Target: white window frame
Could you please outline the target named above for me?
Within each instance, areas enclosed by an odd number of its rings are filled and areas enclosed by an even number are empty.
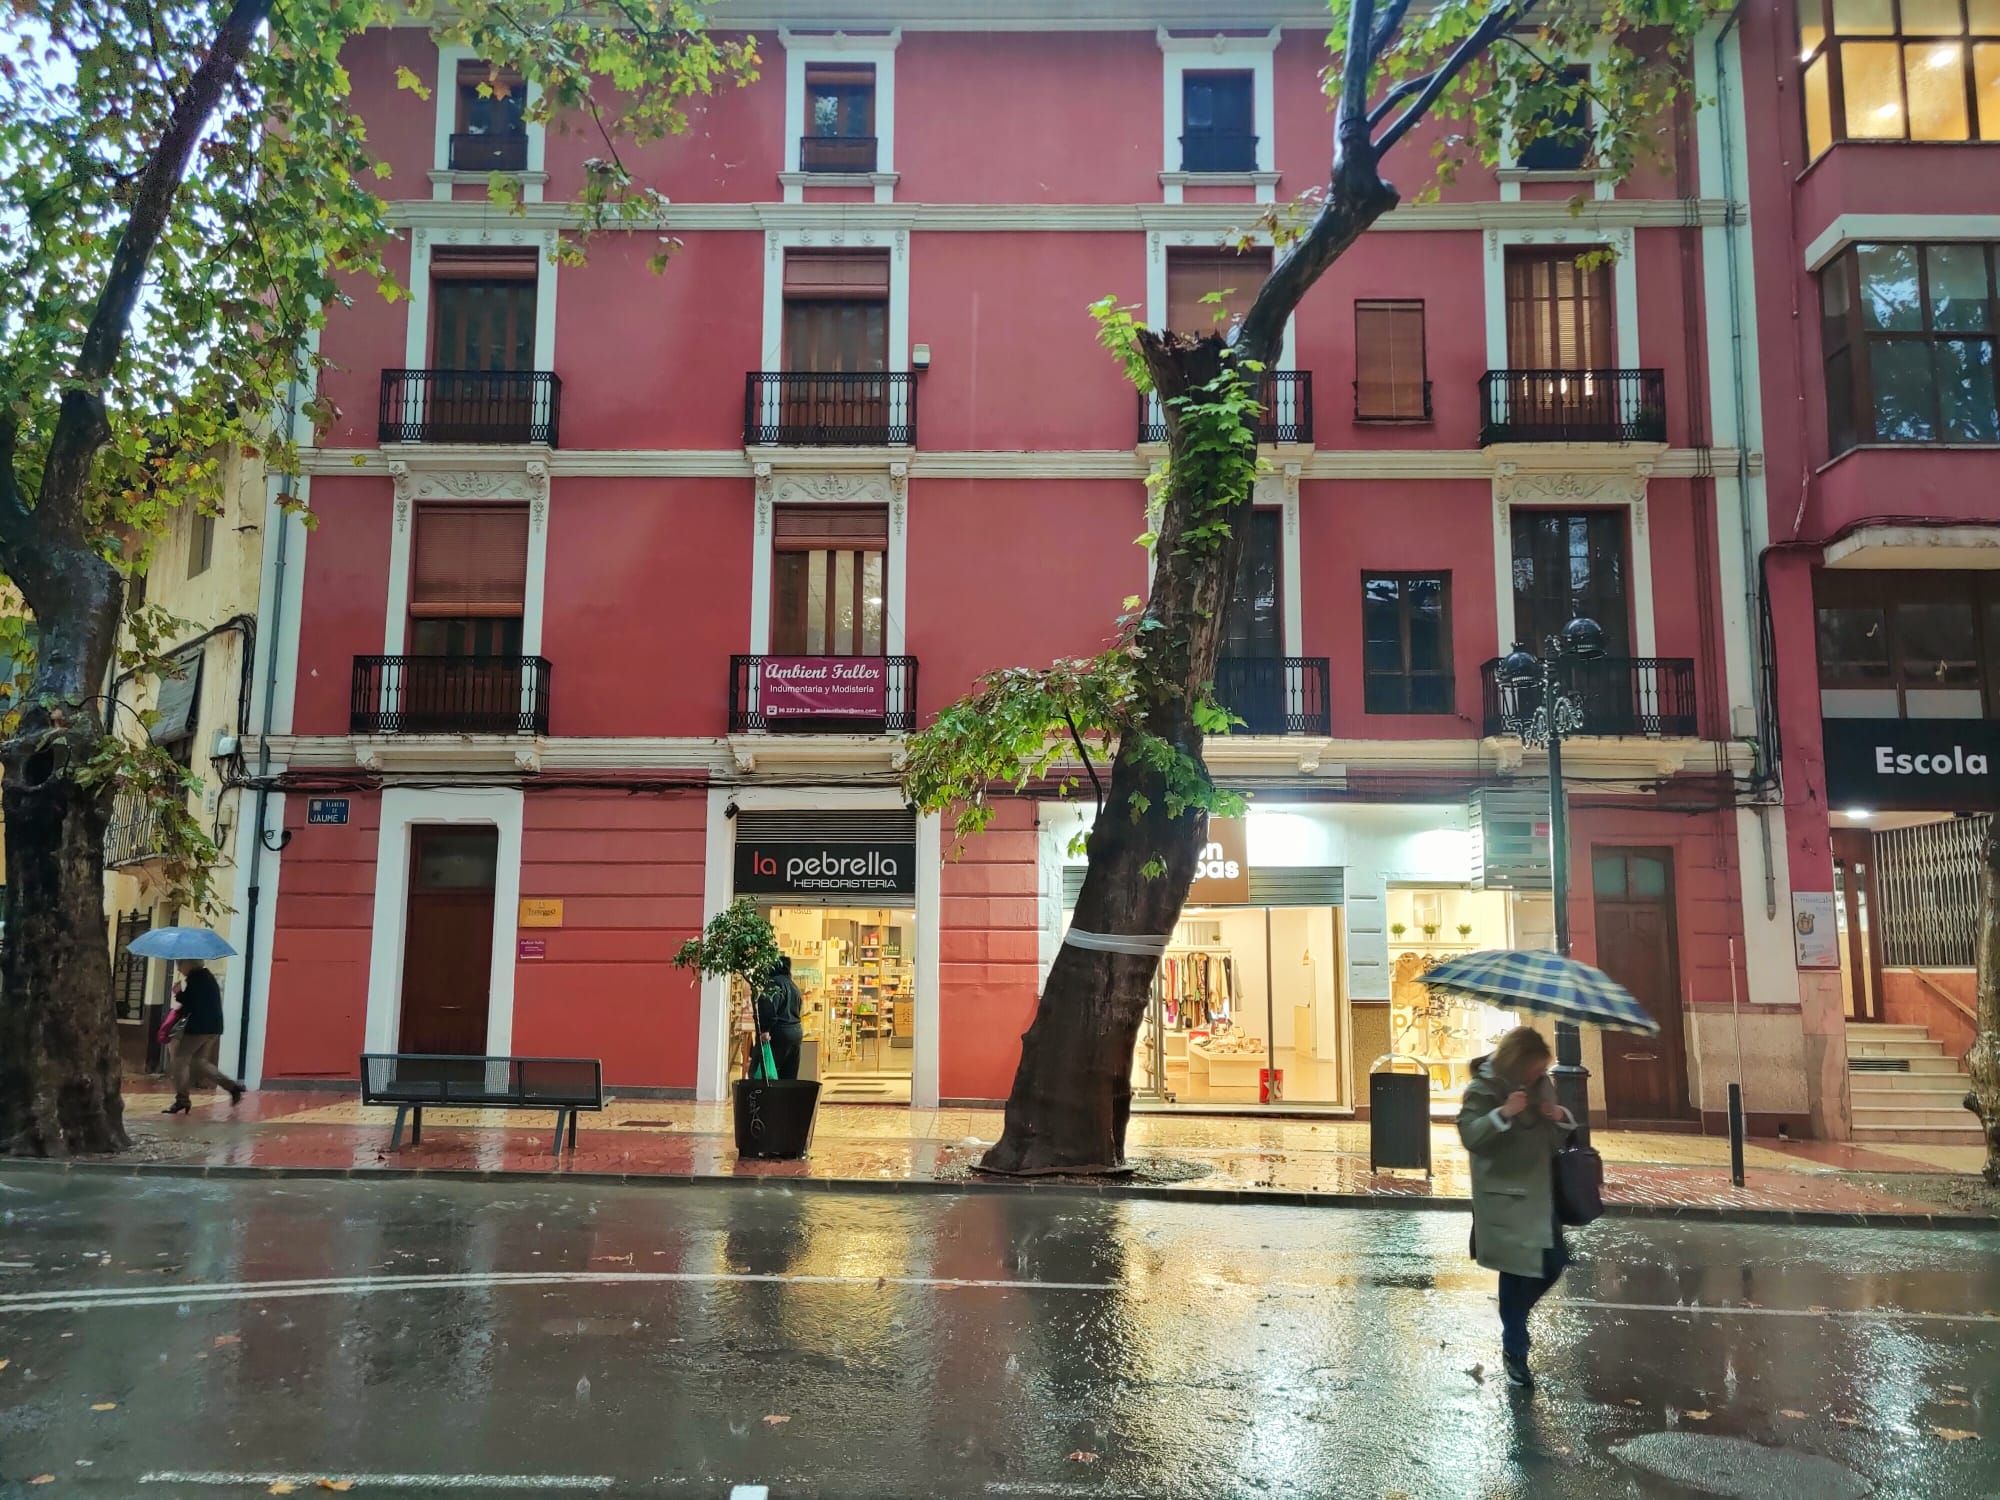
[[[1508,369],[1505,267],[1506,250],[1511,247],[1561,247],[1582,253],[1595,248],[1609,249],[1614,253],[1613,278],[1617,368],[1636,369],[1641,365],[1634,233],[1629,227],[1605,232],[1586,232],[1488,229],[1484,281],[1487,370]]]
[[[1515,639],[1511,522],[1513,509],[1567,511],[1624,509],[1627,514],[1627,541],[1633,656],[1657,657],[1655,596],[1646,499],[1651,463],[1628,460],[1616,471],[1554,468],[1538,463],[1532,467],[1504,457],[1494,483],[1493,516],[1497,656],[1508,654]],[[1525,642],[1538,655],[1543,643]]]
[[[525,794],[521,789],[503,787],[415,788],[390,786],[382,790],[364,1041],[367,1052],[398,1051],[413,826],[420,825],[486,825],[498,829],[494,895],[494,912],[485,1050],[488,1056],[512,1053],[517,941]]]
[[[784,290],[786,253],[792,249],[887,250],[890,263],[886,361],[889,373],[907,372],[910,367],[910,311],[909,234],[907,230],[851,230],[810,228],[767,231],[762,316],[762,372],[783,371]]]
[[[1282,34],[1277,28],[1255,36],[1176,36],[1163,27],[1156,32],[1163,59],[1163,144],[1161,162],[1163,202],[1184,203],[1184,187],[1191,178],[1199,183],[1255,181],[1260,202],[1274,202],[1277,178],[1275,163],[1275,52]],[[1184,131],[1184,83],[1187,72],[1240,71],[1252,74],[1253,123],[1258,139],[1254,173],[1188,173],[1183,170],[1180,139]]]
[[[801,144],[806,122],[805,74],[809,64],[872,64],[876,72],[874,108],[877,150],[875,170],[870,177],[876,203],[893,202],[895,179],[895,57],[901,36],[900,28],[881,33],[856,36],[841,32],[804,34],[781,28],[778,35],[785,52],[785,134],[783,153],[785,180],[801,176]],[[803,202],[803,182],[783,180],[784,202]],[[841,180],[828,185],[848,185]],[[848,174],[831,174],[842,179]]]
[[[489,174],[482,172],[454,172],[450,167],[450,139],[456,124],[457,76],[460,63],[481,60],[474,49],[460,45],[440,46],[437,81],[433,94],[435,109],[433,165],[431,175],[433,201],[450,201],[458,184],[484,184]],[[546,181],[546,126],[530,119],[526,124],[526,167],[519,177],[523,203],[542,203]],[[532,81],[525,82],[526,104],[531,107],[539,100],[540,86]]]
[[[556,322],[557,265],[553,259],[558,237],[556,231],[506,225],[459,228],[416,228],[411,231],[411,259],[404,361],[406,369],[429,368],[431,324],[429,308],[433,292],[430,271],[433,248],[508,247],[537,249],[536,316],[534,335],[533,368],[539,372],[553,372]]]
[[[1500,133],[1496,174],[1499,180],[1500,202],[1521,202],[1521,183],[1526,182],[1573,183],[1587,181],[1593,183],[1593,197],[1598,200],[1609,200],[1615,197],[1617,179],[1608,170],[1598,167],[1545,171],[1522,168],[1518,163],[1518,148],[1513,130],[1509,128]],[[1602,61],[1601,57],[1593,56],[1588,58],[1565,60],[1563,67],[1582,67],[1588,70],[1592,87],[1596,85]],[[1598,129],[1595,102],[1589,105],[1593,116],[1593,134]]]
[[[754,466],[756,494],[749,632],[749,655],[768,655],[773,581],[774,506],[844,505],[883,505],[889,514],[883,633],[885,656],[906,655],[905,622],[908,578],[907,527],[908,464],[898,460],[881,469],[846,470],[779,468],[766,461]]]

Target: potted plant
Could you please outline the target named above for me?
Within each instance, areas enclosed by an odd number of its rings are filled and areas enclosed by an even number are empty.
[[[792,1160],[804,1155],[809,1145],[820,1085],[816,1080],[781,1080],[771,1075],[762,1035],[753,1036],[747,1076],[732,1085],[736,1144],[739,1155]],[[673,961],[679,967],[745,984],[753,997],[779,968],[783,957],[770,922],[750,899],[738,898],[711,919],[701,936],[685,941]]]
[[[1390,929],[1392,936],[1398,939],[1402,938],[1407,930],[1406,924],[1396,922],[1391,924]]]
[[[1466,923],[1459,923],[1456,930],[1462,942],[1470,942],[1473,929],[1472,924]]]
[[[1434,941],[1440,926],[1436,923],[1427,923],[1423,925],[1422,930],[1427,941]]]

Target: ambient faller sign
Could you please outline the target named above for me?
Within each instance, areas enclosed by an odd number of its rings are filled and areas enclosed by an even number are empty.
[[[758,682],[758,709],[766,722],[824,718],[881,719],[887,714],[887,661],[879,657],[804,657],[774,656],[761,659]]]

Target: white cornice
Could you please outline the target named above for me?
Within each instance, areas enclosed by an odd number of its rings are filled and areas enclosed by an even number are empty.
[[[782,460],[785,466],[837,471],[881,469],[891,463],[907,463],[909,478],[971,478],[1143,480],[1150,471],[1151,455],[1137,450],[1011,451],[841,450],[772,449],[770,454],[740,450],[556,450],[542,454],[554,478],[752,478],[755,464]],[[1299,465],[1305,480],[1492,480],[1519,457],[1510,444],[1484,449],[1316,450]],[[1647,448],[1651,478],[1687,478],[1735,471],[1734,449]],[[308,474],[387,476],[390,456],[378,449],[306,448],[300,458]],[[1589,472],[1632,468],[1631,455],[1612,444],[1569,449],[1565,470]],[[480,449],[453,447],[446,467],[479,467]],[[495,449],[495,465],[519,468],[514,449]],[[1752,472],[1761,472],[1761,454],[1752,454]],[[393,456],[399,460],[415,450],[403,449]]]
[[[1057,31],[1190,29],[1309,28],[1324,34],[1329,24],[1325,0],[1210,0],[986,0],[974,7],[962,0],[713,0],[710,23],[721,30],[788,28],[820,30],[902,27],[918,30],[971,31]]]
[[[656,221],[630,226],[630,232],[656,233],[665,228],[677,233],[833,229],[851,232],[909,230],[924,232],[1159,232],[1224,234],[1245,228],[1248,203],[1128,204],[766,203],[677,203]],[[1400,206],[1377,222],[1374,231],[1399,232],[1565,230],[1584,235],[1623,229],[1657,229],[1723,225],[1727,218],[1723,199],[1616,199],[1586,201],[1579,210],[1557,201],[1423,203]],[[496,210],[489,200],[403,201],[387,205],[390,225],[401,229],[491,227]],[[524,204],[506,217],[525,229],[581,228],[579,212],[569,203]],[[622,225],[601,233],[628,232]]]

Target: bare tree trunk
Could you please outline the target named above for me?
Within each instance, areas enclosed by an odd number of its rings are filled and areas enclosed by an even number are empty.
[[[1980,1119],[1988,1153],[1983,1175],[1988,1183],[2000,1187],[2000,819],[1995,820],[1984,843],[1976,954],[1976,1038],[1966,1057],[1972,1084],[1964,1102]]]

